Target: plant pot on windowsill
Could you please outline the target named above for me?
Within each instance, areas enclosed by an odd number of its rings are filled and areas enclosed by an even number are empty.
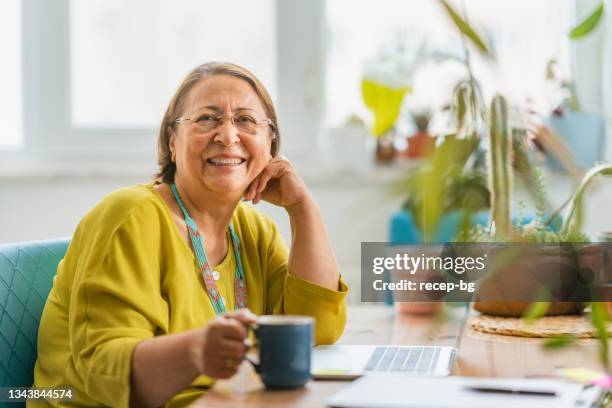
[[[489,274],[479,282],[477,299],[483,299],[474,303],[474,309],[485,314],[498,316],[517,317],[523,316],[533,301],[547,301],[553,299],[564,299],[577,301],[551,301],[546,315],[562,315],[581,314],[586,305],[587,293],[587,285],[598,279],[601,272],[601,254],[600,247],[596,245],[583,245],[573,250],[563,243],[556,248],[552,246],[528,248],[524,246],[493,249],[489,255],[489,260],[493,265]],[[543,288],[547,291],[550,297],[544,296]]]

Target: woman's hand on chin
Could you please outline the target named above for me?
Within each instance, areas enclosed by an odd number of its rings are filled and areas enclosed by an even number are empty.
[[[306,186],[296,173],[294,168],[290,162],[281,155],[271,160],[264,169],[253,181],[246,190],[244,197],[247,200],[251,200],[254,205],[263,200],[271,203],[286,208],[292,207],[305,202],[310,198],[310,192]]]

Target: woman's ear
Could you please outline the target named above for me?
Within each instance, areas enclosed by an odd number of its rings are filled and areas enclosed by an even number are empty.
[[[270,160],[274,158],[273,152],[276,150],[276,146],[277,140],[276,135],[273,133],[271,136],[269,146],[268,155],[268,159]]]
[[[171,160],[174,164],[176,161],[176,156],[175,141],[176,137],[175,133],[173,129],[169,129],[169,147],[171,155]]]

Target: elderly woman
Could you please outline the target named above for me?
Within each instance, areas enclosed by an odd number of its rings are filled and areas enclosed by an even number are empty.
[[[157,181],[112,192],[82,219],[59,269],[42,317],[38,342],[39,357],[35,369],[35,387],[74,387],[74,403],[83,406],[183,406],[196,398],[217,378],[227,378],[235,374],[248,346],[246,326],[254,321],[254,314],[306,314],[316,318],[316,343],[333,343],[342,333],[345,323],[346,285],[342,282],[317,203],[290,163],[278,155],[280,136],[275,109],[265,87],[248,70],[228,63],[209,63],[199,66],[186,77],[172,99],[162,122],[158,141],[160,170]],[[245,199],[255,204],[263,200],[285,208],[290,219],[292,238],[289,252],[272,220],[241,201]]]

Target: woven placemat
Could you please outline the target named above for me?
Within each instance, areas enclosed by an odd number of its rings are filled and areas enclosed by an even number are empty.
[[[545,337],[572,336],[579,338],[593,338],[597,337],[596,330],[588,319],[583,316],[548,316],[542,317],[536,320],[531,324],[527,324],[524,319],[520,318],[481,315],[470,318],[469,324],[472,329],[482,332],[510,336],[547,338]],[[612,324],[608,323],[607,327],[608,333],[612,335]]]

